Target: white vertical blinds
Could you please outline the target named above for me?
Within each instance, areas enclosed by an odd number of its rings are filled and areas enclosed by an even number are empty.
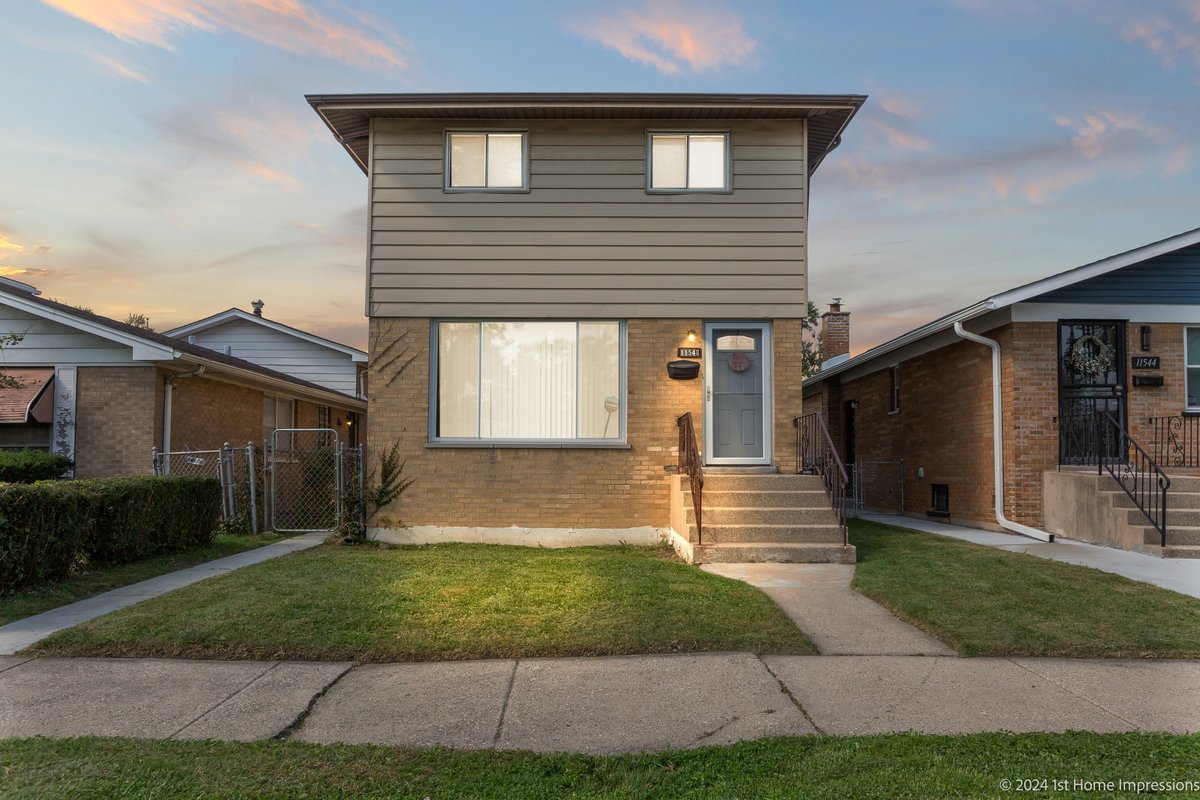
[[[490,321],[486,322],[441,322],[438,326],[437,412],[436,429],[439,438],[466,438],[530,440],[617,439],[621,436],[621,334],[619,322],[536,322]]]

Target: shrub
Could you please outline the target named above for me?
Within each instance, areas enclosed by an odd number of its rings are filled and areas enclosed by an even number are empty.
[[[41,480],[49,480],[61,477],[73,464],[70,458],[60,454],[37,450],[24,449],[0,451],[0,482],[23,483],[30,483]]]
[[[112,564],[133,561],[157,554],[181,550],[211,541],[216,531],[220,502],[220,482],[210,478],[135,476],[0,486],[0,593],[68,575],[72,569],[87,564]]]

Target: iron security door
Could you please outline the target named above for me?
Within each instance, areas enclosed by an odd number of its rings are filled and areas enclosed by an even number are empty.
[[[715,464],[769,464],[770,450],[765,423],[769,418],[767,403],[770,383],[769,330],[764,323],[714,324],[707,326],[707,348],[709,352],[706,397],[707,422],[706,429],[708,462]]]
[[[1096,464],[1099,456],[1115,458],[1121,455],[1118,441],[1112,436],[1098,436],[1098,416],[1110,413],[1123,427],[1125,423],[1125,323],[1117,321],[1061,321],[1058,327],[1059,407],[1060,463],[1066,465]]]

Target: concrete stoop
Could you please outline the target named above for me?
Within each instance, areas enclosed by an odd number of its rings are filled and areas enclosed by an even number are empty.
[[[842,544],[842,535],[819,476],[770,473],[759,470],[745,473],[725,471],[706,473],[702,499],[702,539],[697,532],[691,491],[686,477],[673,486],[678,517],[673,526],[675,536],[686,541],[676,543],[676,549],[691,563],[789,562],[794,563],[855,563],[855,547]]]
[[[1172,476],[1167,496],[1167,533],[1165,546],[1158,531],[1148,525],[1145,517],[1121,487],[1107,474],[1100,475],[1090,471],[1046,472],[1044,505],[1048,530],[1080,541],[1111,546],[1166,558],[1200,558],[1200,477]]]

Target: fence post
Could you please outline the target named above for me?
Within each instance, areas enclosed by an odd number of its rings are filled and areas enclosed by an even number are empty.
[[[152,447],[152,471],[153,475],[160,476],[160,470],[159,457],[157,447]]]
[[[249,490],[250,516],[252,530],[252,534],[257,535],[259,532],[259,521],[257,513],[256,481],[254,451],[255,446],[253,442],[248,442],[247,447],[247,455]]]

